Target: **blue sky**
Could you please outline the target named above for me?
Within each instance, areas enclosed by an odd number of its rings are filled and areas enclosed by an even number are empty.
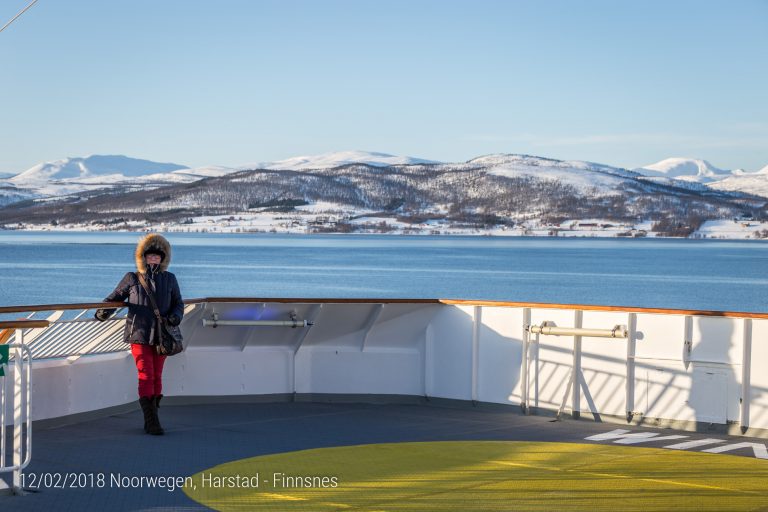
[[[41,0],[0,35],[0,172],[19,172],[39,162],[89,154],[118,154],[189,165],[235,165],[332,151],[358,149],[460,162],[487,153],[521,153],[634,167],[674,156],[704,158],[720,168],[756,170],[768,164],[768,0],[684,1],[296,0],[67,0]],[[27,0],[0,1],[0,22],[4,23],[26,4]]]

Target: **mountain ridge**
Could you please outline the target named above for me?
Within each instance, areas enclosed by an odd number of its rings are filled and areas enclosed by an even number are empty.
[[[181,169],[162,176],[165,181],[132,181],[62,196],[32,198],[0,209],[0,226],[93,226],[97,229],[140,229],[160,225],[202,229],[209,220],[219,218],[267,219],[267,226],[289,224],[311,232],[347,232],[388,229],[439,231],[462,229],[526,229],[532,222],[558,233],[564,223],[577,223],[582,219],[606,219],[598,223],[634,226],[643,219],[643,228],[627,227],[621,232],[634,233],[650,229],[673,236],[687,236],[708,220],[745,217],[768,218],[766,199],[666,177],[647,177],[628,169],[581,161],[565,161],[528,155],[491,154],[458,163],[414,162],[392,165],[341,160],[343,165],[307,168],[306,158],[292,169],[268,168],[247,169],[217,168]],[[326,153],[320,160],[329,160]]]
[[[131,180],[174,183],[245,170],[258,169],[287,170],[305,170],[324,169],[353,164],[367,164],[377,167],[387,167],[395,165],[438,165],[446,162],[406,156],[397,156],[387,153],[352,150],[293,157],[276,161],[240,165],[232,167],[213,165],[194,168],[184,165],[172,163],[162,163],[119,155],[91,155],[84,157],[70,157],[54,161],[43,162],[14,175],[0,176],[0,185],[16,187],[19,194],[30,193],[39,196],[78,192],[93,189],[100,185],[108,186],[112,183],[123,183]],[[638,175],[653,178],[711,184],[737,177],[758,178],[765,176],[766,184],[758,183],[754,191],[749,188],[755,186],[755,180],[739,181],[731,180],[724,189],[737,190],[747,193],[761,192],[768,187],[768,165],[757,171],[750,172],[739,169],[729,171],[717,168],[704,159],[674,157],[633,169],[629,169],[593,162],[574,160],[562,160],[532,155],[508,153],[493,153],[472,158],[465,163],[471,164],[510,163],[517,164],[534,163],[538,168],[549,162],[551,168],[601,170],[606,173],[625,176]]]
[[[702,160],[669,159],[643,172],[591,162],[506,153],[486,154],[464,162],[450,163],[373,152],[345,151],[237,167],[211,166],[195,168],[108,155],[55,161],[60,168],[70,166],[61,179],[49,179],[44,168],[29,188],[21,187],[22,179],[0,181],[0,227],[15,229],[26,226],[77,226],[81,229],[145,229],[149,226],[195,226],[217,218],[259,219],[265,227],[244,229],[270,230],[287,222],[308,232],[348,232],[387,229],[451,232],[482,229],[528,229],[532,226],[557,233],[565,222],[623,226],[621,233],[653,231],[671,236],[688,236],[706,221],[742,218],[768,219],[768,174],[738,172],[726,174]],[[115,159],[131,163],[134,176],[113,173]],[[701,179],[687,179],[694,168]]]

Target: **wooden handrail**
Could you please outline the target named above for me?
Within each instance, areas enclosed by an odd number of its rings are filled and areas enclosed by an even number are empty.
[[[703,310],[695,310],[664,308],[647,308],[641,307],[546,303],[500,301],[486,300],[386,298],[320,298],[234,297],[204,297],[184,300],[185,304],[218,303],[274,303],[297,304],[440,304],[474,306],[545,309],[563,309],[576,310],[676,315],[741,318],[768,319],[768,313]],[[95,303],[59,304],[0,307],[0,313],[19,313],[41,311],[72,310],[125,307],[128,303],[112,302],[97,302]]]
[[[698,316],[727,317],[768,319],[768,313],[703,310],[689,310],[666,308],[649,308],[626,306],[615,306],[549,303],[519,302],[483,300],[443,299],[410,299],[368,298],[263,298],[253,297],[249,298],[235,297],[211,297],[185,300],[185,304],[212,303],[243,303],[252,302],[275,303],[341,304],[438,304],[496,307],[546,309],[562,309],[591,311],[628,312],[654,314],[668,314]]]
[[[14,329],[39,328],[48,327],[50,324],[50,322],[43,320],[16,320],[14,321],[0,321],[0,329]]]
[[[95,309],[102,308],[118,308],[127,306],[127,303],[115,302],[97,302],[95,303],[56,304],[40,305],[28,305],[0,307],[0,314],[7,313],[16,313],[31,312],[46,311],[69,310]]]
[[[215,303],[250,303],[254,302],[281,303],[340,304],[441,304],[441,299],[412,299],[390,298],[254,298],[232,297],[209,297],[207,298],[184,299],[184,304]]]
[[[12,329],[8,329],[0,330],[0,345],[6,344],[13,335],[16,329]]]
[[[728,317],[768,319],[768,313],[703,310],[690,310],[666,308],[649,308],[625,306],[586,305],[574,304],[539,303],[496,301],[464,300],[451,299],[440,299],[442,304],[476,306],[529,308],[540,309],[563,309],[589,311],[599,311],[633,313],[662,314],[696,316]]]

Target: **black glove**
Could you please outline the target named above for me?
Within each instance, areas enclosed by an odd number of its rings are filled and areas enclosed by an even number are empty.
[[[181,323],[181,319],[176,315],[174,314],[170,314],[166,319],[166,323],[171,326],[177,326]]]
[[[115,309],[99,309],[95,312],[94,316],[98,321],[102,321],[102,322],[108,319],[115,311]]]

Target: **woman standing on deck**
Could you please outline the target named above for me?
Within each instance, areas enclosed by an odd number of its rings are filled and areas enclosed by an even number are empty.
[[[151,302],[139,278],[138,273],[143,275],[145,283],[153,294],[161,315],[170,326],[179,325],[183,316],[184,306],[178,283],[174,274],[167,271],[171,258],[171,245],[162,235],[152,233],[145,236],[138,242],[135,252],[136,272],[127,272],[113,292],[103,300],[107,302],[128,302],[128,311],[124,334],[124,342],[130,343],[138,374],[138,388],[139,402],[144,415],[144,429],[147,434],[160,435],[164,433],[159,421],[157,410],[162,396],[162,375],[164,363],[167,356],[161,355],[157,352],[158,341],[157,322]],[[94,317],[103,322],[116,310],[112,309],[98,309]]]

